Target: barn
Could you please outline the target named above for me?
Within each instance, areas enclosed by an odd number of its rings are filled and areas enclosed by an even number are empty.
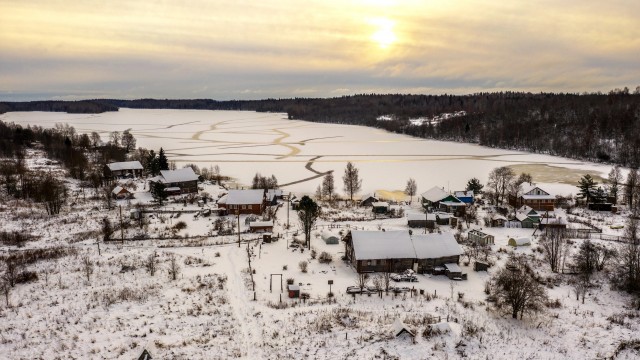
[[[437,233],[413,235],[412,240],[418,265],[417,272],[422,273],[433,273],[434,268],[440,266],[450,263],[458,264],[460,256],[464,253],[462,249],[455,239],[452,233]]]

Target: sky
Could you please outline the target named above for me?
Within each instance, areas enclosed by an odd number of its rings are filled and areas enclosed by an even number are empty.
[[[209,98],[221,100],[302,97],[329,97],[363,93],[462,94],[499,90],[568,92],[601,91],[640,85],[640,0],[529,0],[525,1],[483,0],[355,0],[207,1],[203,0],[123,1],[44,0],[0,1],[0,100],[11,101],[59,99],[118,98]]]

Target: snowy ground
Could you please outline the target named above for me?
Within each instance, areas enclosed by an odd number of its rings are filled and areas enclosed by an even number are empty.
[[[621,342],[635,340],[640,327],[638,313],[628,307],[631,298],[610,289],[604,273],[596,276],[597,286],[590,289],[584,304],[576,300],[568,276],[553,275],[542,261],[533,229],[487,228],[478,224],[471,224],[496,237],[491,259],[497,264],[486,272],[475,272],[461,260],[461,267],[468,275],[467,281],[453,282],[442,276],[420,276],[417,283],[400,283],[417,288],[416,295],[346,295],[345,288],[356,283],[356,272],[342,260],[344,245],[326,245],[318,235],[323,229],[342,234],[351,229],[408,229],[405,218],[371,219],[368,210],[339,208],[327,212],[312,234],[311,247],[319,254],[325,250],[333,256],[331,264],[320,264],[307,249],[290,247],[301,236],[295,212],[289,212],[290,229],[286,229],[287,207],[279,207],[274,234],[279,240],[263,244],[259,235],[242,233],[239,247],[236,234],[216,237],[213,225],[218,217],[194,217],[192,213],[175,214],[147,213],[141,230],[137,222],[126,218],[131,208],[151,201],[142,181],[136,182],[135,199],[118,201],[110,211],[103,201],[93,199],[91,191],[81,192],[74,181],[66,179],[73,192],[60,215],[49,218],[41,207],[4,198],[0,202],[0,230],[28,232],[36,237],[22,248],[31,249],[65,246],[65,255],[26,265],[25,270],[36,272],[36,280],[16,285],[9,297],[9,308],[0,297],[0,358],[16,359],[29,358],[137,358],[145,347],[157,359],[277,359],[336,359],[369,358],[388,359],[463,358],[480,359],[594,359],[612,356]],[[143,116],[166,117],[176,143],[189,142],[191,147],[206,146],[209,151],[221,151],[220,137],[238,146],[260,149],[255,155],[241,154],[221,156],[230,159],[222,168],[248,180],[255,171],[277,175],[281,183],[309,176],[305,159],[321,154],[336,161],[314,164],[313,169],[343,171],[345,158],[334,154],[361,153],[369,160],[382,159],[383,155],[405,153],[382,167],[374,161],[357,163],[369,189],[400,189],[407,177],[415,177],[425,190],[428,184],[443,185],[448,175],[453,187],[463,186],[469,176],[483,178],[491,168],[503,164],[544,161],[548,157],[456,144],[432,142],[383,133],[374,129],[295,122],[281,119],[281,115],[228,112],[185,112],[180,122],[198,121],[194,124],[177,125],[176,115],[170,111],[137,111],[123,109],[120,113],[97,115],[33,114],[42,121],[69,122],[83,131],[133,128],[142,146],[174,148],[167,141],[167,128]],[[549,280],[548,295],[560,305],[547,308],[543,314],[517,322],[494,312],[485,301],[484,282],[502,265],[511,251],[531,255],[538,272]],[[121,208],[126,229],[113,237],[129,239],[144,232],[151,240],[100,243],[100,254],[96,240],[101,237],[100,225],[104,216],[119,225]],[[621,230],[609,226],[624,223],[625,216],[579,211],[572,215],[591,221],[609,235],[621,235]],[[272,144],[273,138],[285,125],[292,126],[290,146],[302,150],[286,158],[300,159],[288,164],[278,158],[294,150],[282,144]],[[391,337],[391,328],[399,318],[418,334],[415,340]],[[292,278],[311,298],[305,302],[287,297],[286,280]],[[554,158],[548,158],[568,168],[607,172],[607,167]],[[431,322],[448,323],[453,332],[426,338],[423,332]],[[171,201],[158,211],[199,211],[198,205]],[[185,162],[207,156],[206,152],[175,149],[171,152]],[[515,249],[507,246],[508,237],[532,236],[532,245]],[[160,270],[152,277],[143,264],[155,251]],[[181,270],[177,280],[170,280],[168,272],[171,256],[177,257]],[[316,187],[316,179],[289,187],[309,194]],[[345,136],[333,144],[299,140],[325,136]],[[452,161],[415,160],[405,154],[416,154],[415,158],[428,159],[426,152],[439,153]],[[207,192],[215,199],[225,191],[214,185],[204,185]],[[271,156],[266,168],[244,162]],[[57,167],[31,158],[29,166],[45,166],[55,172]],[[638,352],[622,351],[617,358],[638,358]],[[82,262],[90,260],[94,268],[88,279]],[[100,122],[119,118],[123,121],[108,128]],[[209,127],[210,116],[219,117],[222,123]],[[0,255],[19,249],[0,245]],[[251,127],[233,130],[234,120]],[[308,261],[308,271],[304,274],[297,264]],[[551,185],[559,191],[569,190],[569,185]],[[369,218],[364,221],[333,221],[348,218]],[[177,222],[185,222],[186,229],[173,230]],[[388,174],[401,174],[395,185]],[[240,220],[242,231],[246,229],[244,215]],[[348,147],[349,138],[361,140]],[[439,231],[458,231],[447,226]],[[331,299],[328,280],[333,280]],[[242,144],[252,131],[253,139]],[[402,205],[407,211],[416,205]],[[286,291],[280,291],[281,278]]]

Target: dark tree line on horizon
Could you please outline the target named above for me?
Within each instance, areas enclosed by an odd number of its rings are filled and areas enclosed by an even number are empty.
[[[289,118],[317,122],[363,125],[423,138],[468,142],[496,148],[513,149],[600,162],[608,162],[635,168],[640,167],[640,98],[640,86],[633,91],[626,88],[613,90],[607,94],[597,93],[574,94],[566,93],[538,93],[512,92],[480,93],[469,95],[439,95],[365,94],[332,98],[307,98],[219,101],[207,99],[179,100],[164,100],[150,99],[126,100],[104,99],[73,103],[80,109],[80,103],[92,104],[96,106],[95,112],[114,111],[121,107],[143,109],[175,109],[238,110],[287,113]],[[421,125],[411,125],[409,119],[434,117],[444,113],[452,113],[464,110],[466,115],[450,118],[437,124],[426,122]],[[0,103],[0,111],[27,111],[29,104],[36,104],[40,107],[31,110],[60,111],[66,110],[42,110],[43,102],[23,103]],[[390,115],[394,120],[380,121],[376,119],[383,115]],[[66,102],[55,102],[55,109],[61,109]]]

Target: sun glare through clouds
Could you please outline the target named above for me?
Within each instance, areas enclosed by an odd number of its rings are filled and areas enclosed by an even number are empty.
[[[372,20],[372,24],[375,26],[376,30],[372,35],[371,38],[381,48],[385,49],[392,45],[397,39],[395,34],[393,30],[395,23],[391,20],[387,18],[380,18]]]

